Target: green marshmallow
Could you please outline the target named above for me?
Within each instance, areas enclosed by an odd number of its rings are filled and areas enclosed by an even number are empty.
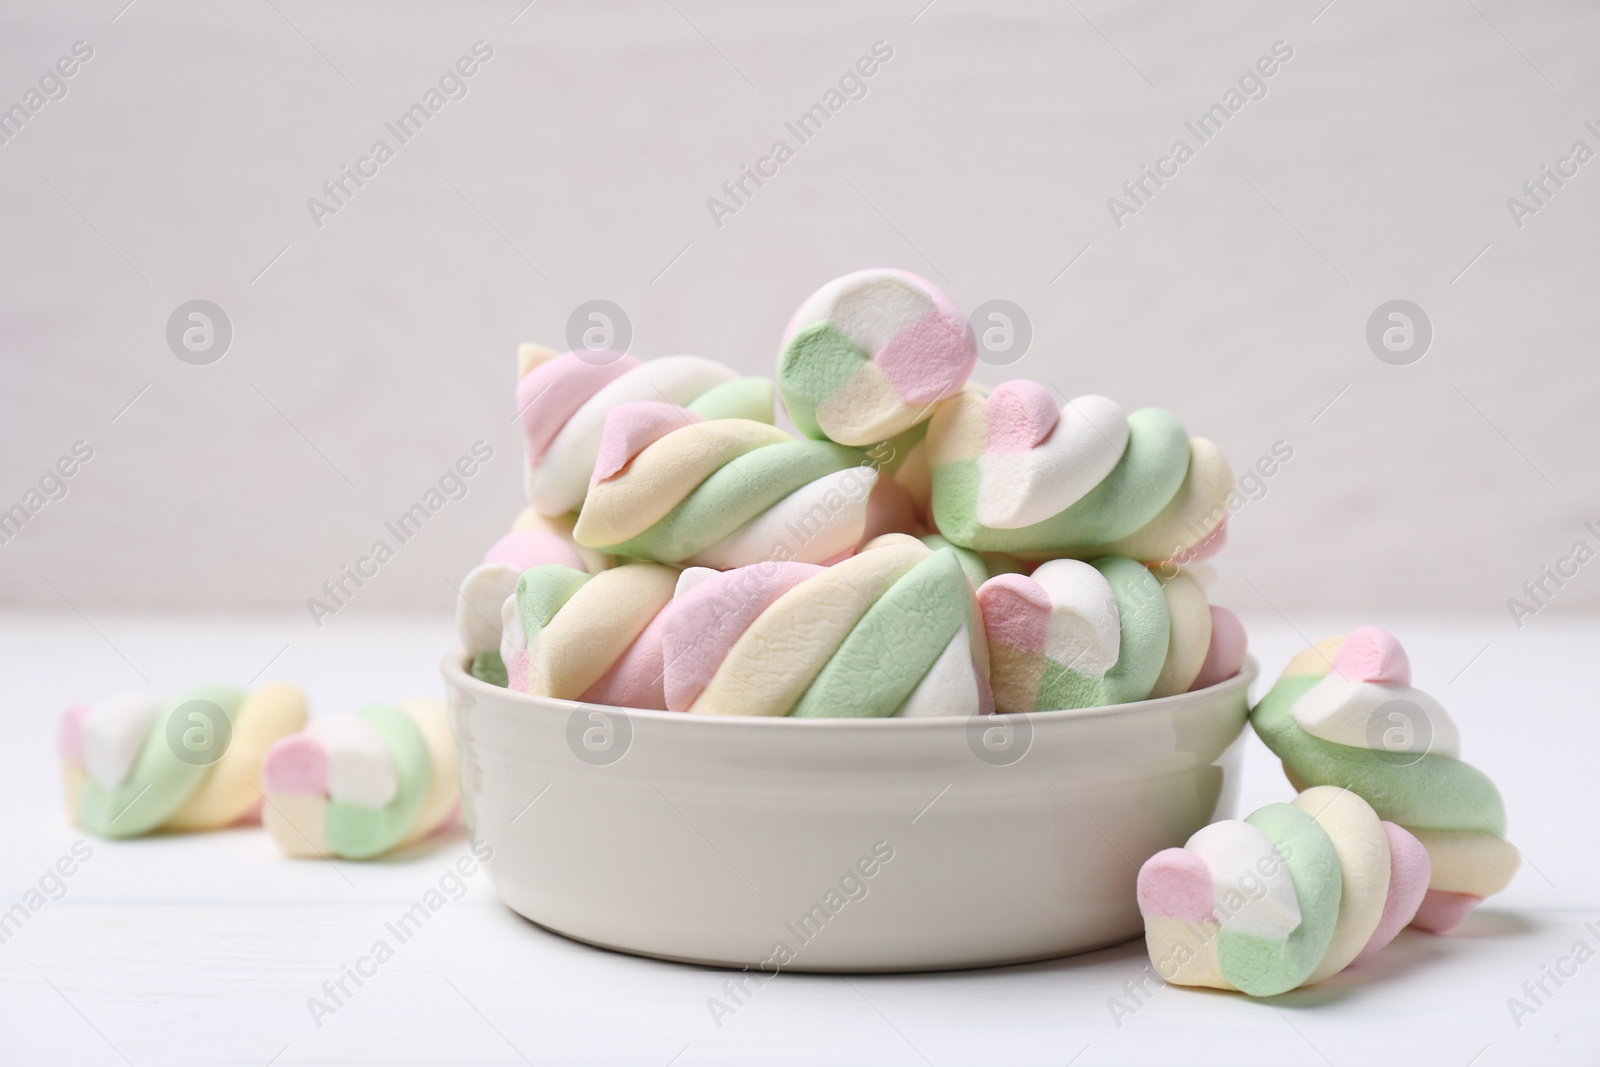
[[[1278,803],[1265,806],[1243,821],[1261,830],[1274,845],[1291,878],[1301,912],[1301,924],[1283,941],[1232,931],[1224,924],[1218,935],[1218,962],[1222,977],[1242,991],[1253,996],[1273,996],[1298,987],[1311,975],[1326,953],[1334,935],[1342,892],[1342,869],[1331,839],[1311,815],[1294,805]]]
[[[815,416],[815,408],[851,380],[868,360],[867,354],[830,322],[821,322],[800,331],[791,338],[779,358],[777,379],[786,410],[800,432],[811,438],[821,439],[825,437]]]
[[[167,706],[145,739],[133,765],[123,782],[108,790],[86,775],[78,794],[77,819],[86,830],[106,838],[138,837],[156,830],[178,811],[209,774],[212,764],[197,765],[179,758],[169,740],[168,727],[172,715],[185,703],[201,699],[219,707],[233,723],[247,695],[243,688],[217,684],[198,686],[176,702]]]
[[[504,688],[508,686],[508,673],[499,650],[487,650],[475,654],[470,667],[470,672],[473,676],[486,683]]]
[[[960,559],[952,549],[942,549],[925,558],[890,586],[859,620],[790,713],[796,717],[889,717],[905,703],[962,627],[971,624],[971,597]]]
[[[826,441],[796,439],[761,447],[733,458],[706,478],[668,513],[642,533],[622,543],[599,549],[606,553],[671,563],[679,562],[729,536],[794,491],[825,476],[863,464],[863,452]]]
[[[1070,666],[1048,661],[1039,685],[1037,707],[1040,711],[1106,706],[1143,700],[1149,695],[1160,675],[1170,640],[1170,614],[1159,580],[1145,566],[1124,557],[1103,557],[1090,564],[1108,580],[1119,609],[1119,652],[1117,661],[1102,678],[1081,674]]]
[[[976,458],[940,465],[932,470],[932,495],[936,525],[952,542],[983,551],[1076,554],[1127,537],[1146,525],[1175,497],[1187,474],[1191,450],[1187,433],[1175,415],[1162,409],[1144,408],[1128,415],[1129,439],[1120,461],[1100,483],[1067,509],[1039,523],[1017,529],[996,529],[981,525],[976,516],[980,469]]]
[[[356,712],[380,733],[394,760],[398,786],[395,797],[384,807],[376,809],[330,798],[324,824],[327,842],[335,854],[348,859],[367,859],[386,853],[402,839],[415,821],[431,783],[431,763],[426,741],[411,716],[398,707],[374,705]]]
[[[733,418],[747,419],[771,425],[774,421],[774,388],[771,379],[757,377],[740,377],[713,387],[684,406],[708,421]]]
[[[1506,819],[1503,801],[1492,781],[1478,769],[1459,760],[1434,753],[1399,754],[1340,745],[1317,738],[1303,730],[1290,713],[1298,698],[1322,680],[1320,675],[1295,675],[1281,678],[1251,712],[1251,722],[1262,741],[1308,785],[1332,785],[1351,790],[1367,801],[1381,818],[1411,829],[1464,830],[1505,837]]]
[[[939,534],[930,534],[921,538],[922,543],[935,551],[947,549],[955,554],[974,591],[991,577],[989,565],[979,553],[954,545]]]
[[[516,594],[516,606],[525,637],[530,640],[541,631],[582,586],[590,580],[591,574],[560,564],[547,564],[529,568],[519,577]]]

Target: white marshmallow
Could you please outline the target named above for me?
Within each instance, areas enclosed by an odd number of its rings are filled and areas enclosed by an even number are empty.
[[[1332,672],[1303,694],[1292,707],[1291,715],[1304,731],[1325,741],[1346,746],[1395,753],[1433,753],[1459,759],[1460,745],[1459,731],[1442,705],[1433,696],[1413,687],[1350,680]]]
[[[468,573],[461,586],[457,604],[456,619],[458,640],[466,651],[473,654],[495,650],[499,647],[502,626],[501,608],[507,597],[514,595],[521,573],[507,563],[480,565]]]
[[[1184,846],[1199,856],[1211,871],[1214,912],[1222,928],[1273,940],[1284,940],[1300,925],[1302,918],[1292,877],[1265,832],[1244,821],[1228,820],[1209,825],[1196,832]]]
[[[381,808],[393,800],[398,790],[397,774],[392,755],[377,728],[357,713],[314,719],[306,731],[323,744],[328,756],[328,789],[330,798],[372,808]]]
[[[585,499],[601,444],[607,414],[621,404],[648,401],[685,405],[709,389],[739,377],[732,369],[698,356],[678,355],[647,361],[609,382],[577,409],[555,436],[540,461],[528,471],[528,500],[545,515],[560,515],[576,509]]]
[[[680,598],[705,581],[721,572],[711,567],[689,567],[680,573],[674,591],[674,598]]]
[[[971,640],[967,628],[963,625],[914,690],[895,713],[896,717],[911,718],[946,716],[969,716],[979,713],[980,701],[972,659]]]
[[[985,453],[978,458],[980,474],[976,510],[977,521],[994,529],[1019,529],[1048,519],[1080,500],[1109,474],[1120,460],[1129,440],[1129,426],[1126,414],[1120,406],[1105,396],[1087,395],[1070,400],[1061,410],[1060,418],[1045,440],[1023,453]]]
[[[692,564],[724,570],[765,559],[788,558],[797,562],[823,563],[855,548],[864,533],[869,498],[878,476],[874,469],[853,466],[818,479],[799,488],[726,537],[690,557]]]
[[[1120,654],[1120,610],[1109,582],[1102,573],[1088,563],[1076,560],[1061,559],[1047,562],[1036,569],[1031,577],[1046,591],[1052,605],[1046,635],[1045,655],[1087,677],[1102,678],[1115,664]]]
[[[115,788],[127,777],[152,727],[163,713],[167,702],[157,695],[146,693],[131,693],[108,698],[93,706],[82,725],[82,749],[85,768],[90,778],[106,789]]]

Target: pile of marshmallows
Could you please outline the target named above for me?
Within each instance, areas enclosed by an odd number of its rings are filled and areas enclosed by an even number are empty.
[[[990,389],[968,382],[977,355],[962,313],[929,282],[897,270],[864,270],[831,282],[803,303],[786,330],[775,383],[799,438],[774,426],[774,384],[693,356],[640,361],[621,353],[521,348],[517,400],[527,440],[529,506],[462,584],[457,631],[478,679],[540,696],[697,714],[817,717],[958,716],[1107,706],[1206,688],[1237,675],[1247,648],[1238,619],[1212,604],[1187,565],[1221,549],[1233,476],[1218,449],[1157,408],[1130,412],[1097,395],[1057,404],[1043,385],[1020,379]],[[1405,925],[1446,933],[1518,869],[1500,795],[1485,774],[1459,759],[1459,733],[1440,703],[1411,685],[1410,661],[1393,635],[1370,626],[1301,651],[1250,717],[1300,796],[1212,826],[1145,862],[1136,887],[1152,962],[1166,981],[1269,996],[1324,979],[1383,948]],[[309,720],[300,690],[280,682],[253,691],[204,685],[177,699],[133,694],[67,710],[58,735],[68,811],[77,824],[104,837],[219,829],[257,816],[289,855],[368,859],[405,846],[454,821],[459,805],[454,747],[441,705],[421,699]]]
[[[1104,396],[1082,396],[1059,405],[1042,383],[1016,379],[992,389],[968,381],[977,361],[973,332],[957,306],[924,278],[880,268],[839,277],[808,298],[787,325],[775,385],[798,437],[774,425],[774,384],[693,355],[642,361],[621,353],[520,348],[517,403],[527,442],[528,507],[462,584],[457,630],[477,678],[540,696],[699,714],[823,717],[946,716],[1096,707],[1182,693],[1233,677],[1245,661],[1245,633],[1232,613],[1212,605],[1187,564],[1213,555],[1224,543],[1232,474],[1219,449],[1158,408],[1128,412]]]
[[[786,327],[775,386],[798,437],[774,426],[774,384],[689,355],[643,362],[619,353],[521,348],[517,404],[526,434],[528,508],[463,583],[458,632],[478,679],[540,696],[698,714],[815,717],[935,716],[1047,711],[1119,704],[1209,687],[1237,675],[1246,657],[1246,634],[1230,611],[1211,605],[1192,565],[1222,549],[1234,479],[1219,449],[1161,409],[1126,410],[1101,395],[1056,402],[1044,384],[1018,379],[991,389],[968,380],[977,359],[972,331],[952,301],[924,278],[879,268],[837,278],[806,300]],[[1381,949],[1407,924],[1441,934],[1459,925],[1481,899],[1504,888],[1518,867],[1499,794],[1486,776],[1460,759],[1457,731],[1439,702],[1410,686],[1410,663],[1394,636],[1369,626],[1304,650],[1251,715],[1258,734],[1281,759],[1299,797],[1207,828],[1145,863],[1137,885],[1152,961],[1166,981],[1269,996],[1322,980]]]

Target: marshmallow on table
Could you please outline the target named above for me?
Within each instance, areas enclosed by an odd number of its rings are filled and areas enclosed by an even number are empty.
[[[1080,396],[1059,409],[1047,388],[1035,381],[1017,380],[1004,383],[986,397],[971,388],[937,406],[924,446],[930,471],[932,512],[938,531],[959,545],[1035,558],[1123,556],[1144,562],[1188,562],[1212,555],[1221,548],[1233,475],[1225,458],[1210,440],[1189,437],[1175,415],[1152,407],[1128,413],[1104,396]]]
[[[68,709],[60,724],[59,745],[63,768],[65,801],[70,818],[85,830],[107,838],[129,838],[157,831],[193,831],[221,829],[253,816],[262,798],[259,786],[263,754],[278,739],[299,730],[306,718],[306,698],[296,686],[275,682],[252,692],[226,685],[197,686],[178,701],[141,694],[126,695]],[[221,743],[220,726],[204,705],[188,706],[192,702],[206,702],[228,718],[227,747],[215,758],[206,749]]]
[[[786,329],[778,365],[778,387],[788,414],[803,434],[861,447],[887,440],[927,420],[935,404],[959,391],[976,364],[976,346],[965,316],[950,298],[926,280],[897,269],[870,269],[851,273],[826,284],[800,306]]]
[[[621,405],[643,401],[683,405],[706,419],[743,418],[770,424],[773,420],[773,387],[770,379],[745,377],[715,361],[694,356],[669,356],[645,362],[621,353],[584,351],[558,354],[549,349],[525,344],[518,351],[520,379],[515,397],[527,444],[527,490],[529,503],[541,514],[555,516],[576,510],[584,501],[608,412]]]
[[[1024,712],[1105,706],[1176,694],[1212,685],[1236,674],[1244,662],[1247,641],[1233,613],[1208,605],[1204,591],[1184,570],[1174,567],[1170,577],[1160,578],[1140,563],[1121,557],[1104,557],[1089,563],[1066,558],[1042,563],[1031,575],[999,574],[981,585],[977,595],[990,650],[991,678],[997,711]]]
[[[699,568],[683,571],[674,600],[662,614],[666,707],[697,714],[815,717],[912,717],[977,714],[994,710],[988,682],[988,656],[970,580],[956,549],[934,549],[906,535],[888,535],[866,546],[859,554],[828,567],[791,561],[766,562],[722,572]]]
[[[536,566],[522,573],[514,593],[503,605],[501,656],[507,671],[507,688],[535,695],[644,709],[664,709],[661,611],[673,597],[678,569],[654,563],[629,563],[594,575],[559,565]]]
[[[1324,980],[1384,948],[1418,911],[1429,881],[1429,855],[1414,835],[1380,818],[1358,794],[1333,787],[1316,787],[1302,793],[1290,804],[1269,804],[1242,821],[1228,820],[1203,827],[1181,848],[1167,849],[1150,858],[1139,871],[1137,891],[1151,961],[1158,974],[1169,983],[1241,991],[1253,996],[1271,996]]]
[[[281,850],[294,857],[370,859],[417,841],[443,825],[458,809],[456,751],[441,702],[418,698],[398,705],[373,705],[351,713],[314,719],[304,731],[282,739],[267,752],[262,771],[264,798],[262,822]]]
[[[1487,775],[1459,759],[1459,733],[1438,700],[1411,686],[1410,663],[1398,640],[1382,628],[1367,626],[1344,637],[1331,637],[1299,653],[1250,715],[1255,731],[1281,760],[1292,785],[1335,785],[1363,796],[1382,817],[1404,827],[1425,845],[1432,862],[1429,889],[1413,924],[1440,934],[1458,926],[1480,900],[1505,888],[1519,865],[1519,853],[1507,840],[1503,799]]]
[[[578,543],[607,553],[667,563],[728,568],[777,558],[822,564],[854,553],[866,529],[869,501],[879,476],[860,451],[827,441],[795,439],[782,430],[754,420],[734,418],[703,420],[691,410],[657,402],[640,402],[611,410],[593,470],[593,482],[573,531]]]
[[[500,656],[502,605],[514,593],[521,574],[533,565],[558,564],[578,570],[597,571],[610,566],[610,558],[580,547],[570,540],[570,520],[563,525],[564,517],[546,518],[530,508],[519,518],[513,530],[498,540],[487,552],[482,563],[466,575],[460,586],[456,613],[457,635],[461,647],[472,656],[470,672],[481,680],[502,686],[506,684],[505,668]]]

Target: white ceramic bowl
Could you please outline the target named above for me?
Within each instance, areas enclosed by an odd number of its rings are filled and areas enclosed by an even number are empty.
[[[974,967],[1052,958],[1129,940],[1143,931],[1134,893],[1137,868],[1147,857],[1232,812],[1253,661],[1235,678],[1203,691],[1116,707],[965,719],[792,720],[631,711],[517,694],[470,677],[459,650],[443,661],[452,724],[459,746],[464,810],[477,838],[492,846],[492,881],[506,905],[549,930],[594,945],[658,958],[768,971],[904,971]]]

